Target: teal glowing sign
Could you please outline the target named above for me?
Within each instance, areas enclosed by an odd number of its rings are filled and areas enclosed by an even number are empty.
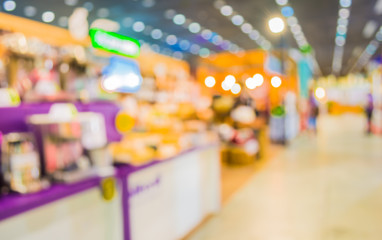
[[[89,33],[93,47],[99,49],[113,53],[125,56],[134,58],[139,56],[140,50],[140,45],[138,40],[125,36],[115,33],[93,28]]]

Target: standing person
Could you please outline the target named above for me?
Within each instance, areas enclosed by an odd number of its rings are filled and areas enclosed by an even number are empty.
[[[369,93],[367,98],[367,102],[365,107],[365,111],[367,119],[367,134],[369,134],[373,131],[371,131],[372,127],[372,118],[374,106],[373,103],[373,98],[371,93]]]
[[[310,94],[309,103],[309,112],[308,127],[311,131],[312,130],[315,134],[317,130],[317,119],[319,112],[318,103],[317,105],[316,99],[315,99],[313,94]]]

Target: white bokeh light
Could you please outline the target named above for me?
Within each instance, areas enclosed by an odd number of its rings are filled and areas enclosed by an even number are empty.
[[[326,93],[325,94],[325,89],[321,88],[323,87],[318,87],[317,89],[316,87],[315,94],[318,99],[323,99],[325,97]]]
[[[282,81],[280,77],[276,76],[272,77],[271,81],[271,85],[276,88],[280,87],[282,83]]]
[[[145,28],[145,24],[143,22],[139,21],[138,21],[134,23],[133,26],[133,30],[136,32],[142,32]]]
[[[205,85],[210,88],[213,88],[211,87],[215,86],[216,82],[215,78],[211,76],[208,76],[205,80]]]
[[[283,20],[279,17],[275,17],[273,18],[268,21],[268,25],[271,31],[271,32],[275,33],[279,33],[283,31],[285,27],[285,24]]]
[[[254,79],[252,78],[247,78],[245,82],[247,88],[251,90],[255,89],[256,88],[256,84]]]
[[[3,2],[3,7],[5,11],[12,11],[16,9],[16,2],[11,0],[8,0]]]
[[[264,81],[264,77],[260,74],[255,74],[253,77],[254,81],[256,85],[256,86],[260,86],[262,85]]]
[[[51,11],[47,11],[43,13],[42,16],[42,20],[47,23],[54,21],[55,17],[55,14]]]
[[[180,25],[184,24],[186,20],[185,16],[182,14],[178,14],[174,16],[173,21],[175,24]]]
[[[231,91],[233,94],[239,94],[241,91],[241,86],[237,83],[236,83],[232,86]]]

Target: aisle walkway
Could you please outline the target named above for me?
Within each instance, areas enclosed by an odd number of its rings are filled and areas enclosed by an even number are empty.
[[[319,124],[322,131],[316,137],[304,135],[295,140],[292,144],[273,159],[244,186],[223,208],[221,212],[210,220],[189,239],[192,240],[320,240],[382,240],[382,137],[370,136],[365,136],[363,132],[364,120],[361,116],[349,115],[335,117],[324,117],[320,119]]]

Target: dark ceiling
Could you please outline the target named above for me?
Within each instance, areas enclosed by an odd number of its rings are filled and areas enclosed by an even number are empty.
[[[25,17],[25,6],[32,6],[36,8],[36,15],[29,18],[41,21],[41,14],[46,11],[53,11],[55,15],[54,25],[60,25],[60,18],[70,16],[75,8],[82,6],[93,7],[90,12],[88,20],[89,24],[99,17],[99,10],[105,7],[108,11],[102,13],[107,18],[119,22],[121,26],[120,33],[134,37],[159,46],[162,53],[169,54],[180,51],[187,60],[193,57],[188,50],[184,51],[177,45],[169,45],[163,40],[156,40],[150,37],[150,30],[157,28],[168,34],[172,34],[181,39],[185,39],[208,49],[213,52],[219,52],[223,49],[202,38],[199,34],[193,34],[184,27],[174,24],[172,20],[165,17],[166,10],[171,9],[186,16],[190,20],[198,22],[203,28],[207,28],[244,49],[252,49],[260,47],[247,35],[243,33],[238,26],[233,25],[229,19],[221,14],[215,6],[217,2],[213,0],[110,0],[106,1],[102,0],[14,0],[17,4],[16,9],[8,13]],[[339,0],[290,0],[289,4],[294,8],[294,14],[297,18],[308,41],[314,50],[317,61],[323,74],[327,75],[332,73],[332,64],[339,6]],[[382,15],[377,15],[373,10],[377,0],[354,0],[351,8],[346,43],[344,47],[343,63],[340,74],[346,74],[375,35],[374,33],[369,39],[363,37],[362,32],[365,25],[369,20],[376,20],[379,24],[382,19]],[[231,5],[234,10],[271,42],[274,47],[279,46],[279,37],[270,33],[266,26],[269,16],[280,15],[280,8],[274,0],[225,0],[225,3]],[[131,20],[136,21],[142,21],[146,26],[146,30],[139,33],[132,31]],[[297,48],[296,42],[288,28],[284,36],[289,47]]]

